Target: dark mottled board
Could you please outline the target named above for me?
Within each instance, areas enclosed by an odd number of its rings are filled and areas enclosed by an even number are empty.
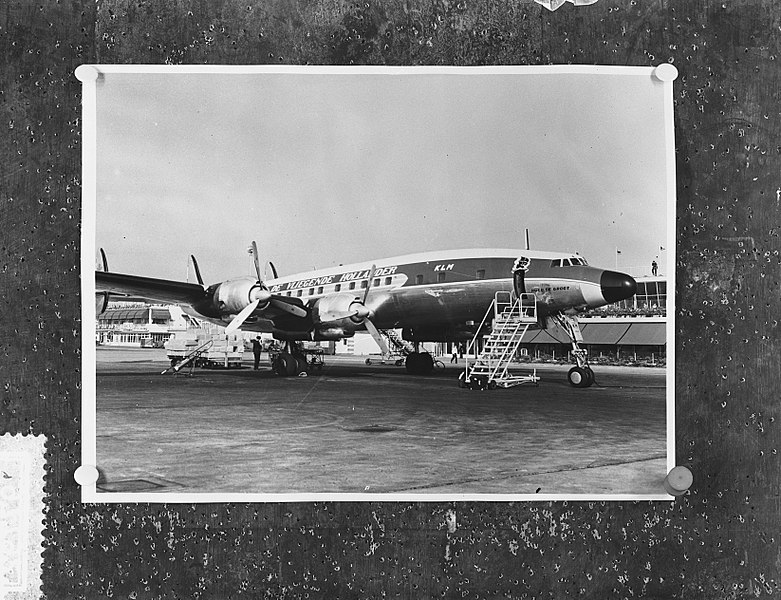
[[[1,430],[45,434],[49,440],[45,559],[42,589],[49,598],[379,597],[560,598],[576,597],[715,598],[779,597],[781,590],[779,422],[779,231],[781,227],[780,10],[774,1],[679,2],[604,0],[580,9],[568,4],[553,13],[527,1],[322,2],[231,0],[111,0],[100,2],[8,0],[0,5],[2,165],[0,169],[0,338]],[[153,505],[81,506],[73,472],[79,464],[80,388],[79,228],[80,224],[80,84],[72,74],[77,64],[99,62],[442,64],[519,64],[586,63],[645,66],[672,60],[681,73],[675,85],[678,186],[677,461],[690,467],[696,478],[690,494],[670,503],[412,504],[348,503],[170,506]]]

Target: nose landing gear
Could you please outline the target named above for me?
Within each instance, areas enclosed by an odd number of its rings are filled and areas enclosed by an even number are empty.
[[[576,366],[570,369],[567,376],[569,382],[573,387],[584,388],[589,387],[595,383],[595,378],[594,373],[588,363],[588,351],[578,345],[583,341],[582,335],[577,318],[571,315],[559,314],[550,317],[567,333],[572,345],[572,354],[576,361]]]
[[[592,369],[588,366],[583,367],[575,366],[568,371],[568,380],[571,386],[583,388],[591,386],[594,383],[595,379]]]

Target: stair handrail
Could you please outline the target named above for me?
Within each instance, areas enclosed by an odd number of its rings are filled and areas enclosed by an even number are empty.
[[[495,310],[496,300],[496,295],[500,292],[497,292],[487,310],[471,341],[469,342],[465,356],[465,367],[464,376],[468,376],[469,362],[469,355],[470,349],[474,350],[476,346],[477,340],[490,314]],[[474,353],[475,364],[478,358],[476,351]]]
[[[492,368],[489,379],[494,379],[500,367],[506,359],[508,364],[511,358],[508,359],[507,358],[509,354],[510,358],[521,341],[517,340],[514,345],[512,344],[507,344],[504,348],[500,356],[496,359],[495,364]],[[514,339],[521,327],[525,325],[528,329],[528,324],[524,324],[521,320],[511,324],[515,327],[510,335],[512,340]],[[507,326],[508,321],[504,319],[501,323],[501,329],[499,333],[504,334],[506,329],[510,329]],[[520,304],[521,300],[520,297],[516,303]],[[506,372],[508,366],[505,366],[504,371]],[[512,353],[510,351],[512,346]]]

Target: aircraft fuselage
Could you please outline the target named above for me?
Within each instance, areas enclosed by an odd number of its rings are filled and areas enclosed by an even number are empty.
[[[363,298],[369,285],[366,307],[371,311],[373,323],[380,329],[402,328],[421,341],[444,341],[470,338],[498,290],[513,290],[513,267],[520,256],[530,259],[524,275],[525,292],[536,295],[539,317],[562,312],[577,313],[631,297],[635,291],[635,281],[628,275],[589,266],[583,258],[572,254],[509,249],[472,249],[455,251],[414,254],[314,271],[269,280],[265,283],[272,294],[300,300],[310,312],[310,320],[276,318],[273,323],[261,313],[244,323],[245,330],[272,332],[279,339],[339,339],[365,329],[360,321],[342,317],[353,303]],[[222,322],[230,321],[231,315],[223,315]]]

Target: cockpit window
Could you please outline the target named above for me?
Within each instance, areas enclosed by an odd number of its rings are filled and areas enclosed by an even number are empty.
[[[588,265],[587,261],[583,258],[579,256],[575,256],[569,258],[555,259],[551,261],[551,267],[583,266],[587,266]]]

